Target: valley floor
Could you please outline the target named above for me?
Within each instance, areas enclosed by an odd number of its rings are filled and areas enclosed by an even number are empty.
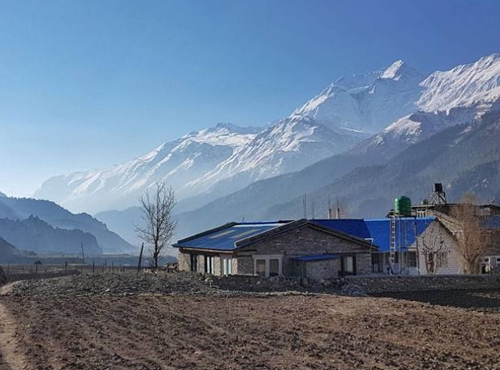
[[[29,369],[284,369],[500,369],[500,292],[454,293],[447,296],[446,306],[411,301],[411,296],[393,298],[373,297],[350,297],[330,295],[268,294],[229,294],[219,293],[199,282],[190,282],[185,290],[178,280],[174,293],[164,281],[146,294],[137,294],[137,285],[126,288],[118,282],[121,276],[116,274],[114,287],[104,289],[98,279],[75,277],[17,284],[9,295],[0,297],[0,303],[15,321],[15,332],[8,344],[0,342],[0,348],[5,351],[0,358],[0,370],[8,370],[14,353],[26,359]],[[479,304],[459,309],[463,302],[474,302],[475,296]],[[441,295],[437,292],[417,299],[423,300]],[[484,310],[482,305],[486,300],[488,304]]]

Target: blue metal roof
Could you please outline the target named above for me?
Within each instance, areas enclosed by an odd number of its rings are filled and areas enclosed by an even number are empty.
[[[236,243],[246,239],[263,233],[278,227],[285,225],[288,221],[274,221],[272,222],[264,222],[229,224],[225,227],[219,228],[194,237],[181,240],[173,246],[183,248],[191,248],[213,250],[230,251],[236,249]],[[373,239],[373,245],[377,246],[379,251],[389,251],[391,226],[389,217],[381,219],[322,219],[312,220],[310,221],[335,231],[347,234],[364,240]],[[415,230],[417,235],[422,234],[425,230],[435,219],[434,217],[416,218],[396,218],[396,247],[404,249],[415,242]],[[312,256],[302,256],[305,258]]]
[[[409,217],[407,218],[396,218],[396,248],[406,249],[406,247],[410,246],[414,243],[417,236],[421,235],[426,229],[435,219],[434,217],[416,218]],[[389,251],[390,247],[391,224],[389,218],[385,218],[383,219],[366,219],[365,222],[373,239],[373,244],[379,247],[379,251]]]
[[[317,261],[326,260],[337,259],[341,257],[339,255],[329,254],[321,254],[319,255],[306,255],[292,258],[293,260],[300,261],[308,262],[309,261]]]
[[[373,239],[373,245],[377,246],[380,251],[389,251],[391,228],[390,218],[385,218],[381,219],[344,219],[312,220],[315,222],[331,229],[352,235],[364,239]],[[403,218],[396,218],[396,247],[404,249],[408,246],[412,245],[415,241],[415,230],[417,235],[422,234],[425,230],[435,219],[434,217],[415,218],[411,217]]]
[[[191,239],[187,239],[181,240],[173,246],[184,248],[192,248],[212,250],[235,250],[237,242],[257,235],[286,224],[285,222],[258,222],[254,223],[241,223],[230,225],[226,228],[220,228]]]
[[[311,221],[336,231],[338,231],[363,239],[372,238],[364,220],[362,219],[316,219]]]

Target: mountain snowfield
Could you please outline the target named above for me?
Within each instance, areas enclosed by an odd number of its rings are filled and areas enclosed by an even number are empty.
[[[293,112],[292,116],[305,116],[312,117],[318,122],[336,131],[346,131],[363,132],[367,134],[375,134],[395,120],[416,110],[416,102],[422,94],[422,88],[419,84],[427,77],[400,60],[394,63],[386,69],[361,75],[357,75],[347,78],[340,78],[318,95]]]
[[[105,209],[120,208],[136,204],[141,194],[156,181],[166,181],[178,191],[185,183],[196,179],[212,169],[220,162],[241,150],[244,146],[254,138],[260,129],[252,128],[243,128],[230,124],[222,123],[213,128],[190,133],[177,140],[163,144],[151,152],[132,160],[108,169],[73,173],[67,176],[59,176],[48,179],[34,195],[39,198],[51,199],[72,210],[96,211]]]
[[[479,117],[486,112],[500,108],[500,55],[493,54],[470,64],[458,66],[448,71],[422,74],[402,61],[397,61],[387,68],[369,73],[340,78],[287,117],[264,129],[244,128],[229,124],[220,124],[213,128],[189,134],[175,141],[166,143],[150,153],[128,162],[104,170],[80,172],[66,176],[53,177],[42,184],[34,196],[57,201],[70,210],[92,212],[136,206],[139,195],[156,181],[165,181],[174,187],[181,204],[192,199],[191,205],[193,209],[209,201],[241,189],[255,181],[300,170],[320,160],[353,148],[360,150],[383,146],[388,148],[416,143],[450,126],[470,121]]]

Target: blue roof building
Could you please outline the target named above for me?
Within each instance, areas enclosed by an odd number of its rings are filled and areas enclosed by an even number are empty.
[[[382,218],[380,219],[321,219],[313,221],[331,229],[341,231],[367,240],[371,240],[373,244],[377,246],[379,251],[384,252],[388,252],[390,248],[391,228],[391,218]],[[424,217],[420,218],[408,217],[402,217],[394,219],[395,225],[395,235],[396,247],[403,250],[414,244],[417,236],[419,236],[437,219],[434,217]]]
[[[365,274],[371,272],[371,251],[377,248],[369,239],[345,231],[331,228],[311,220],[302,219],[295,221],[282,221],[243,223],[229,223],[178,241],[173,246],[179,250],[179,269],[218,275],[227,275],[231,274],[272,276],[276,275],[305,277],[316,280],[347,274]]]

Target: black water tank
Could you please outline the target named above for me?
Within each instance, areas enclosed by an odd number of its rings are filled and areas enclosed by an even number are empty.
[[[435,183],[434,186],[434,192],[442,192],[443,190],[442,184],[440,183]]]

